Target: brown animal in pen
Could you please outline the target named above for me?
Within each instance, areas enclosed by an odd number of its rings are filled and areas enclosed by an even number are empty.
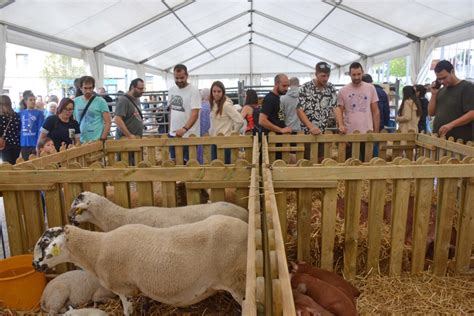
[[[298,290],[293,290],[293,295],[295,306],[296,311],[298,316],[314,316],[318,315],[323,316],[329,316],[334,315],[315,302],[312,298],[297,291]]]
[[[307,263],[303,262],[292,263],[292,272],[297,273],[304,273],[328,283],[338,288],[345,293],[347,297],[352,298],[355,300],[360,294],[359,290],[351,284],[336,273],[315,267]]]
[[[336,287],[330,284],[307,274],[299,273],[291,274],[291,284],[293,289],[295,289],[301,293],[311,297],[314,301],[330,312],[338,316],[340,315],[347,316],[357,315],[356,307],[350,298],[346,294]]]

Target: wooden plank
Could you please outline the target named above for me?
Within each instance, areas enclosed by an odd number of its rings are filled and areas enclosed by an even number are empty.
[[[474,200],[474,182],[467,179],[463,181],[463,186],[465,186],[464,195],[462,198],[464,199],[460,215],[460,224],[457,237],[455,268],[457,273],[465,273],[469,272],[472,247],[474,240]]]
[[[336,229],[336,222],[337,200],[337,188],[326,188],[322,190],[323,194],[322,201],[321,236],[321,268],[329,271],[333,271],[334,248]]]
[[[272,298],[273,303],[272,314],[270,315],[275,315],[275,316],[279,315],[283,315],[283,308],[282,289],[280,280],[276,279],[272,279],[272,293],[273,297]]]
[[[136,206],[153,206],[154,204],[153,182],[150,181],[142,182],[141,181],[136,183],[137,190],[138,194],[138,205]],[[138,164],[138,168],[150,168],[152,165],[148,162],[141,162]]]
[[[231,163],[234,164],[236,163],[239,158],[240,148],[234,148],[230,149],[231,151]]]
[[[199,189],[189,189],[186,182],[186,193],[187,205],[192,205],[201,204],[201,190]]]
[[[312,189],[305,189],[298,189],[297,208],[297,259],[303,261],[310,262],[310,253],[311,231],[311,224],[310,226],[312,211]]]
[[[374,142],[399,140],[400,141],[413,141],[417,138],[415,133],[371,133],[361,134],[357,133],[349,134],[335,134],[324,132],[326,133],[317,136],[311,135],[268,135],[268,141],[269,145],[276,143],[311,143],[316,141],[321,143],[344,142],[363,142],[370,141]]]
[[[225,189],[221,189],[213,188],[215,189],[211,189],[211,191],[210,198],[212,202],[225,201]]]
[[[360,155],[360,147],[361,143],[359,142],[353,142],[352,144],[351,153],[351,157],[354,158],[359,159]]]
[[[403,252],[405,242],[405,238],[407,218],[409,201],[411,180],[400,179],[395,181],[394,180],[393,188],[394,188],[392,200],[392,216],[391,239],[391,245],[389,269],[389,274],[392,276],[400,276],[402,268]],[[411,163],[408,159],[404,158],[400,160],[400,166]]]
[[[324,158],[332,158],[331,155],[331,153],[332,143],[324,143],[324,154]]]
[[[319,144],[317,143],[311,143],[310,146],[310,161],[312,164],[316,164],[318,163],[319,151]]]
[[[116,154],[112,152],[110,153],[111,152],[107,153],[107,165],[110,166],[114,165],[116,161],[115,154],[116,156]]]
[[[337,187],[337,181],[319,181],[314,181],[274,181],[274,185],[275,189],[291,188],[295,189],[300,188],[332,188]]]
[[[161,182],[162,202],[162,206],[165,207],[176,207],[176,182],[172,181],[163,181]]]
[[[417,134],[416,138],[418,141],[428,145],[433,145],[444,150],[453,152],[458,153],[464,156],[474,157],[474,147],[439,138],[432,136],[421,134]]]
[[[203,163],[206,164],[210,164],[212,160],[211,157],[211,145],[203,145]]]
[[[364,162],[368,162],[373,158],[374,144],[373,142],[366,142],[365,146],[364,161]],[[357,157],[353,157],[357,159],[359,158]]]
[[[245,160],[250,163],[252,162],[252,148],[244,148],[245,154]]]
[[[272,171],[273,181],[297,181],[314,180],[316,173],[319,180],[339,180],[388,179],[428,178],[440,177],[441,178],[451,177],[455,178],[470,177],[474,177],[474,171],[473,164],[464,164],[445,166],[447,165],[416,165],[414,164],[401,166],[390,164],[391,165],[372,167],[367,165],[357,166],[334,166],[330,168],[310,167],[300,167],[296,168],[273,166]]]
[[[36,243],[41,236],[45,229],[44,220],[44,212],[41,199],[40,192],[38,191],[24,191],[20,193],[22,201],[23,212],[24,216],[25,226],[27,234],[27,243],[26,245],[28,252],[32,252]]]
[[[386,191],[386,180],[371,180],[369,186],[368,226],[368,250],[366,272],[374,271],[377,272],[379,267],[380,254],[382,235],[383,219]],[[387,162],[381,159],[376,159],[371,161],[371,165],[383,165]]]
[[[436,233],[433,268],[433,273],[439,276],[444,276],[446,273],[448,262],[449,249],[453,224],[453,218],[456,211],[457,180],[458,179],[441,179],[440,182],[444,182],[441,193],[442,197],[441,201],[438,201]]]
[[[129,183],[126,181],[114,181],[113,180],[112,185],[114,188],[114,194],[113,199],[114,203],[125,208],[130,208],[130,192]],[[125,165],[123,161],[117,163],[112,167],[116,168],[119,168],[128,169],[127,165]],[[122,157],[124,156],[123,154]]]
[[[295,151],[295,149],[292,149],[297,147],[291,147],[289,143],[284,143],[281,145],[283,146],[276,149],[285,149],[280,151],[282,151],[282,160],[288,163],[289,163],[289,159],[290,155],[289,152],[291,151]],[[304,152],[304,147],[301,147],[303,152]]]
[[[249,181],[201,181],[197,182],[191,181],[187,181],[186,184],[187,188],[192,189],[202,189],[211,188],[209,189],[218,188],[246,188],[246,190],[249,186]]]
[[[296,144],[296,147],[293,148],[300,147],[304,148],[303,149],[303,151],[296,151],[296,161],[298,161],[302,159],[304,159],[305,144],[301,143],[300,144]]]
[[[55,188],[55,184],[47,184],[43,183],[45,184],[0,184],[0,191],[31,191],[35,190],[42,191],[51,190]]]
[[[141,151],[135,151],[133,152],[134,162],[134,166],[137,166],[143,159],[142,160],[143,155]]]
[[[120,152],[121,161],[124,163],[125,163],[126,166],[130,166],[129,152],[121,151],[123,152]]]
[[[3,200],[5,211],[6,226],[8,234],[8,238],[10,251],[10,255],[13,256],[22,254],[26,253],[27,249],[26,250],[27,241],[24,228],[22,228],[22,213],[21,215],[17,199],[17,193],[10,191],[3,191]]]
[[[341,163],[343,163],[346,159],[346,143],[338,143],[338,152],[337,161]]]
[[[346,181],[345,186],[345,200],[344,215],[345,213],[344,222],[345,231],[344,254],[344,276],[349,279],[353,279],[356,275],[357,253],[357,249],[359,225],[362,188],[362,181]]]
[[[393,141],[393,145],[392,145],[388,147],[392,147],[392,159],[394,159],[396,157],[400,157],[402,156],[402,152],[400,148],[402,146],[400,141]]]
[[[283,240],[284,240],[285,244],[287,240],[287,190],[285,189],[278,189],[280,190],[275,190],[275,196],[280,223],[281,227],[280,227]]]
[[[235,204],[236,204],[244,208],[247,208],[249,196],[249,189],[247,188],[237,188],[235,191]]]
[[[184,165],[184,159],[183,146],[175,146],[175,162],[177,166],[182,165]]]
[[[147,147],[147,159],[153,167],[154,166],[156,165],[156,152],[155,147],[151,146]]]
[[[194,159],[192,160],[197,160],[198,155],[197,152],[197,145],[190,145],[188,148],[189,154],[188,160],[189,158],[189,160]]]
[[[432,199],[433,191],[434,179],[417,179],[415,185],[415,197],[414,218],[413,229],[412,252],[412,260],[411,273],[416,274],[421,273],[424,269],[425,257],[428,233]],[[425,164],[430,163],[429,159],[425,158],[423,162]]]

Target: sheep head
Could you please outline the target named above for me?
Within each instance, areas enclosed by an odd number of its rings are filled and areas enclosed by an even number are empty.
[[[98,201],[104,198],[94,193],[90,192],[81,192],[72,203],[70,211],[69,210],[70,221],[73,225],[77,226],[81,223],[86,222],[90,222],[93,216],[89,210],[95,204],[94,201]]]
[[[54,227],[46,230],[37,242],[34,250],[33,267],[38,271],[43,272],[50,268],[51,268],[60,263],[65,262],[65,258],[68,253],[65,246],[66,240],[66,230],[62,227]]]

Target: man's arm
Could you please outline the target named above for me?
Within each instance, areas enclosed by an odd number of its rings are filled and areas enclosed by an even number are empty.
[[[267,115],[263,113],[260,113],[259,118],[259,125],[271,131],[284,134],[287,133],[291,133],[292,131],[290,127],[287,127],[281,128],[276,125],[270,122]]]
[[[311,134],[316,135],[321,134],[321,131],[319,127],[317,127],[310,121],[302,108],[297,108],[296,112],[299,119],[309,130]]]
[[[444,136],[445,135],[451,130],[456,127],[464,125],[474,121],[474,110],[471,110],[455,120],[451,121],[451,122],[440,127],[438,132],[440,136]]]
[[[122,117],[118,115],[116,115],[113,120],[116,124],[119,129],[123,135],[129,138],[135,138],[135,134],[134,136],[128,129]]]
[[[432,85],[431,89],[431,93],[432,93],[428,106],[428,115],[430,116],[434,116],[436,111],[437,99],[438,89],[434,89]]]
[[[338,126],[339,131],[341,134],[345,134],[347,133],[347,129],[344,125],[343,118],[343,105],[338,105],[334,110],[337,124]]]
[[[371,108],[373,124],[373,131],[375,132],[379,132],[380,126],[380,113],[378,105],[378,104],[377,100],[376,102],[373,102],[370,104]]]
[[[39,156],[39,143],[47,137],[47,134],[41,131],[40,131],[37,144],[36,147],[36,152]]]
[[[192,109],[190,117],[185,124],[185,125],[177,130],[176,131],[176,136],[178,137],[182,137],[188,130],[192,128],[197,120],[198,120],[199,116],[200,109],[198,108],[196,109]]]
[[[109,134],[109,133],[111,126],[111,119],[110,112],[106,111],[101,113],[104,121],[104,128],[102,132],[101,139],[101,140],[105,140]]]

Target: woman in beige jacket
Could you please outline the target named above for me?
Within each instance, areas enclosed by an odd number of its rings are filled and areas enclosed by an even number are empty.
[[[421,107],[420,105],[413,86],[405,86],[403,89],[403,96],[402,103],[398,112],[398,116],[396,118],[397,122],[399,122],[399,130],[404,133],[408,132],[412,130],[418,133],[418,123],[422,113]]]
[[[211,126],[209,132],[210,136],[215,136],[222,134],[225,136],[230,136],[232,132],[239,132],[244,123],[243,118],[234,106],[232,101],[225,95],[225,88],[222,82],[216,80],[212,85],[209,100],[211,111],[210,115],[211,121]],[[230,149],[225,149],[225,163],[227,164],[231,163],[231,153]],[[217,147],[213,144],[211,151],[211,159],[217,159]]]

